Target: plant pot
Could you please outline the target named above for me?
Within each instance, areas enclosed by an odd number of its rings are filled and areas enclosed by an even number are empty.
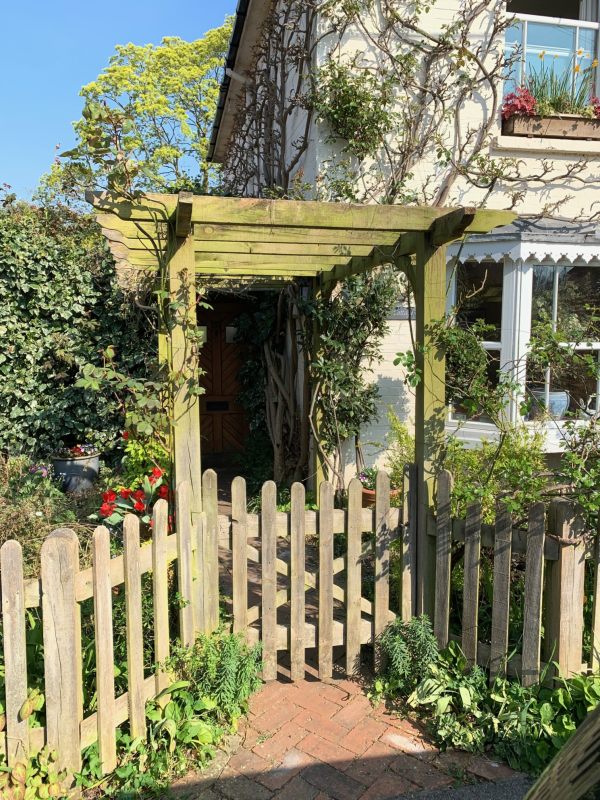
[[[583,117],[576,115],[565,114],[560,116],[541,117],[537,116],[515,115],[507,119],[502,119],[502,134],[515,136],[593,140],[600,140],[600,119]]]
[[[68,493],[73,494],[80,494],[93,488],[93,485],[98,478],[100,457],[99,454],[87,455],[69,458],[63,457],[52,458],[53,467],[56,477],[61,479],[63,490]]]
[[[549,408],[546,409],[545,388],[535,388],[530,390],[531,394],[534,399],[531,410],[531,415],[533,419],[541,418],[546,412],[555,419],[562,419],[567,411],[570,403],[570,394],[566,391],[551,391],[549,394]]]
[[[367,508],[374,507],[376,499],[376,494],[375,490],[370,489],[363,487],[362,492],[362,507]],[[390,499],[399,496],[401,490],[397,489],[392,489],[390,492]]]

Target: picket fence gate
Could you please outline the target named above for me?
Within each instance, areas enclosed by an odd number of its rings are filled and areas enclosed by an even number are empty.
[[[175,638],[190,646],[198,634],[214,631],[219,625],[219,564],[227,553],[231,556],[233,629],[251,641],[262,639],[265,681],[277,677],[277,651],[290,650],[292,679],[304,678],[306,647],[318,647],[320,677],[332,676],[333,646],[345,643],[347,670],[353,673],[362,643],[374,641],[394,615],[389,608],[389,546],[399,530],[403,530],[405,615],[410,616],[414,580],[411,564],[414,530],[397,508],[390,508],[389,476],[379,473],[375,509],[362,509],[362,486],[357,479],[350,484],[347,510],[334,509],[334,488],[326,482],[319,487],[320,512],[305,511],[305,493],[302,484],[292,486],[290,513],[277,512],[276,484],[269,482],[262,487],[261,515],[247,513],[245,480],[238,477],[232,483],[232,516],[218,515],[217,474],[210,469],[203,474],[203,513],[192,525],[189,486],[181,483],[175,495],[175,532],[168,533],[169,506],[163,499],[154,505],[151,540],[140,542],[140,520],[132,514],[124,517],[122,554],[111,558],[109,529],[100,525],[93,534],[91,567],[80,570],[78,538],[70,529],[57,529],[46,538],[40,551],[40,578],[24,580],[22,547],[17,541],[7,541],[0,549],[5,705],[5,725],[0,744],[11,766],[47,745],[58,754],[60,767],[72,774],[80,769],[82,750],[97,741],[103,773],[111,772],[116,764],[116,729],[127,720],[133,737],[145,735],[145,704],[168,686],[169,677],[162,668]],[[41,608],[44,654],[45,727],[30,727],[19,713],[28,696],[26,610]],[[84,715],[83,701],[81,604],[93,597],[96,671],[97,711]],[[113,629],[113,592],[123,585],[125,597],[127,667],[127,692],[115,696]],[[145,676],[142,613],[142,575],[152,573],[154,664],[152,674]],[[372,551],[374,564],[374,601],[361,597],[361,562]],[[248,563],[260,563],[260,603],[248,604]],[[318,570],[305,571],[305,538],[318,534]],[[316,588],[318,595],[318,623],[305,622],[305,591]],[[333,534],[344,532],[347,538],[347,555],[333,559]],[[178,592],[178,630],[171,630],[169,613],[170,593]],[[291,616],[285,625],[277,618],[278,609],[289,602]],[[277,557],[282,536],[289,542],[289,560]],[[344,620],[334,620],[333,605],[344,608]],[[406,491],[409,495],[409,475],[414,481],[414,467],[407,468]],[[348,566],[343,587],[334,578]],[[247,542],[255,536],[261,541],[258,548]],[[177,578],[175,586],[169,572],[175,565]],[[363,532],[375,534],[363,542]],[[412,501],[403,503],[407,514]]]
[[[162,668],[176,638],[189,647],[200,632],[208,633],[218,628],[220,589],[230,579],[232,627],[250,642],[262,640],[265,681],[277,678],[277,652],[289,650],[292,680],[304,678],[306,648],[316,648],[320,678],[328,679],[333,673],[333,647],[345,645],[345,672],[355,672],[363,643],[373,644],[374,667],[381,666],[377,638],[396,614],[407,620],[414,615],[416,593],[417,467],[406,466],[400,508],[391,508],[389,476],[378,472],[375,508],[362,508],[362,486],[356,478],[350,483],[346,509],[334,509],[334,488],[326,482],[319,487],[318,511],[305,510],[305,488],[299,483],[292,487],[290,512],[277,512],[276,485],[268,481],[262,488],[260,514],[248,513],[245,481],[238,477],[232,483],[232,515],[218,515],[217,474],[208,469],[202,479],[203,513],[191,520],[189,485],[179,485],[175,500],[175,531],[169,534],[169,507],[164,499],[155,503],[151,539],[141,543],[139,518],[131,515],[124,520],[122,555],[111,557],[109,531],[102,525],[93,532],[92,567],[80,570],[77,535],[66,528],[52,532],[42,544],[40,578],[24,580],[21,545],[8,540],[0,551],[6,725],[0,743],[11,765],[46,744],[58,753],[61,766],[71,773],[80,769],[82,749],[97,741],[103,772],[110,772],[116,764],[116,729],[127,721],[134,737],[145,734],[145,703],[169,685],[169,677]],[[565,675],[588,669],[582,662],[583,610],[583,575],[589,551],[568,503],[559,500],[552,503],[546,527],[544,505],[536,503],[530,510],[528,531],[513,530],[509,516],[500,512],[494,527],[481,524],[481,508],[470,507],[466,520],[452,520],[450,512],[451,476],[443,471],[437,481],[438,515],[429,519],[427,530],[435,539],[435,590],[434,631],[441,647],[449,642],[452,542],[464,542],[464,586],[460,640],[468,661],[489,666],[493,676],[506,667],[511,554],[526,553],[526,568],[522,656],[507,663],[527,683],[537,679],[542,665],[540,653],[542,612],[546,629],[545,644]],[[45,727],[30,727],[19,713],[28,696],[26,610],[41,607],[44,650]],[[97,679],[97,711],[83,713],[81,603],[93,598]],[[494,578],[491,646],[478,641],[480,548],[493,547]],[[113,593],[122,585],[125,597],[127,669],[127,691],[116,697],[114,676]],[[145,674],[142,611],[142,575],[152,574],[153,670]],[[600,607],[593,608],[592,668],[599,668]],[[390,553],[393,545],[398,561],[395,609],[390,608]],[[178,592],[178,621],[172,625],[169,611],[174,592]],[[364,597],[365,576],[372,578],[372,598]],[[600,585],[596,561],[594,576],[595,596]],[[252,602],[252,586],[258,587],[258,600]]]

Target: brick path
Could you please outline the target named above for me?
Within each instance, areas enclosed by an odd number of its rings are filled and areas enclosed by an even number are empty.
[[[373,709],[359,683],[347,680],[335,680],[329,683],[306,680],[298,683],[271,682],[252,698],[249,716],[234,739],[233,754],[222,753],[211,771],[190,776],[173,788],[176,797],[188,800],[337,800],[381,800],[404,797],[424,789],[433,790],[464,782],[505,780],[516,774],[502,763],[457,751],[441,753],[431,744],[416,725],[391,714],[383,706]]]

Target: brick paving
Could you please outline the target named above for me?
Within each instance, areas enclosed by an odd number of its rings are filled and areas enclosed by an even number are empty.
[[[440,753],[416,724],[394,715],[383,706],[373,708],[359,683],[351,680],[318,681],[314,679],[293,683],[279,681],[267,684],[251,700],[249,717],[243,722],[229,754],[223,754],[214,769],[188,777],[172,788],[172,796],[182,800],[329,800],[388,800],[407,797],[425,790],[438,790],[464,783],[484,783],[502,781],[516,777],[516,773],[500,762],[460,752]]]

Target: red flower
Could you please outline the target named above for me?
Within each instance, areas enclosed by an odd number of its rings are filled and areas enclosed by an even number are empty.
[[[163,472],[161,468],[157,467],[154,467],[151,472],[149,477],[149,481],[152,486],[159,479],[163,476]]]
[[[537,108],[537,102],[535,98],[526,87],[518,87],[515,92],[511,92],[504,98],[504,102],[502,108],[502,116],[505,120],[515,115],[535,116]]]
[[[125,488],[124,488],[119,491],[119,495],[125,500],[129,499],[132,493],[131,489]]]
[[[101,516],[105,518],[111,516],[115,508],[113,504],[106,502],[100,507],[99,512]]]
[[[126,441],[128,440],[130,435],[128,431],[126,430],[122,432],[122,439]]]
[[[103,494],[103,501],[106,503],[111,504],[115,502],[117,498],[117,495],[114,490],[109,490]]]
[[[134,510],[139,512],[143,512],[145,509],[145,504],[139,500],[135,502],[134,506]]]
[[[145,493],[143,489],[138,489],[132,493],[134,500],[139,501],[145,499]]]
[[[164,484],[159,487],[157,494],[160,499],[166,499],[168,498],[169,490],[167,485],[165,484]]]

